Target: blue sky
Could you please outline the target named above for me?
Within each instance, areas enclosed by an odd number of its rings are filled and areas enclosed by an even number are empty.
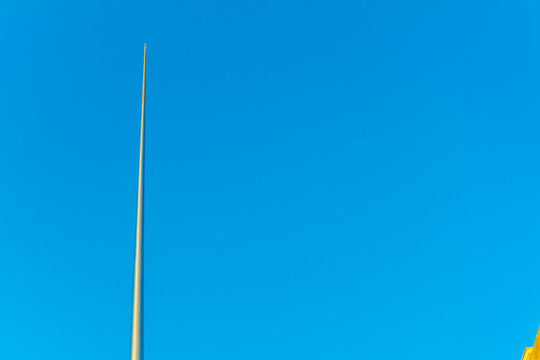
[[[294,1],[4,2],[0,5],[1,58],[0,205],[0,359],[120,359],[129,357],[143,43],[148,42],[147,102],[146,243],[146,359],[368,359],[389,353],[402,359],[434,358],[443,359],[519,359],[525,346],[531,346],[540,321],[539,265],[540,237],[540,4],[532,1]]]

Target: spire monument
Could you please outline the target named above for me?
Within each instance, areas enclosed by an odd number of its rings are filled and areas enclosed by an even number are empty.
[[[144,189],[144,156],[145,104],[145,80],[146,58],[146,43],[144,47],[143,73],[142,92],[141,124],[140,137],[139,166],[138,189],[137,219],[136,230],[136,242],[133,297],[132,332],[131,343],[131,360],[143,360],[143,217],[144,213],[143,209]]]

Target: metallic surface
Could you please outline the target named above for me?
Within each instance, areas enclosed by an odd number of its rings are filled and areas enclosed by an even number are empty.
[[[540,360],[540,330],[539,328],[533,347],[528,347],[526,348],[522,357],[522,360]]]
[[[143,72],[142,100],[141,119],[140,142],[139,165],[138,192],[137,218],[136,233],[136,250],[135,259],[134,282],[133,305],[132,328],[131,351],[131,360],[143,360],[143,225],[144,171],[144,132],[145,126],[144,122],[145,114],[145,79],[146,57],[146,43],[144,49]]]

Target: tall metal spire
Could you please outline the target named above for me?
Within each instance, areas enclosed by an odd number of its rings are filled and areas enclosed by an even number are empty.
[[[131,351],[131,360],[143,360],[143,226],[144,172],[144,133],[145,125],[144,121],[145,115],[145,79],[146,57],[146,43],[144,47],[142,99],[141,119],[140,142],[139,165],[138,192],[137,219],[136,232],[136,248],[135,261],[134,282],[133,305],[132,328]]]

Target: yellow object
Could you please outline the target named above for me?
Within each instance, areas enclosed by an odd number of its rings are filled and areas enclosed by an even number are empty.
[[[131,360],[143,360],[143,198],[144,182],[144,127],[145,107],[145,77],[146,55],[146,43],[144,49],[143,72],[142,100],[141,119],[140,147],[139,162],[138,197],[136,235],[136,248],[135,261],[134,282],[133,305],[132,330],[131,353]]]
[[[522,357],[522,360],[540,360],[540,327],[533,346],[534,347],[526,347],[524,353]]]

